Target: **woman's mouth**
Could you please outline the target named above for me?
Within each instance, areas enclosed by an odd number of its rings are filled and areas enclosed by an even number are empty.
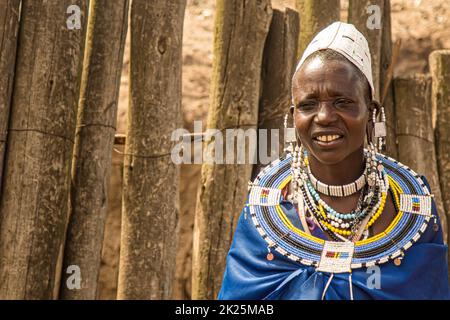
[[[318,145],[321,147],[334,147],[341,143],[343,139],[343,136],[341,135],[334,134],[332,135],[320,135],[313,138],[313,141]]]

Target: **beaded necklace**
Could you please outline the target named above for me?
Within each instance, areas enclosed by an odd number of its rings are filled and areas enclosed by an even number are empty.
[[[360,228],[366,230],[375,223],[383,211],[385,204],[389,187],[389,182],[381,162],[377,161],[375,155],[375,148],[371,145],[368,150],[364,153],[366,160],[366,168],[363,175],[364,179],[358,178],[359,181],[363,180],[369,182],[368,184],[361,192],[356,208],[349,213],[342,213],[338,212],[327,204],[319,195],[320,190],[316,190],[314,181],[311,181],[311,175],[306,151],[297,146],[293,151],[292,173],[293,199],[297,204],[301,202],[302,207],[306,208],[311,212],[321,228],[334,240],[342,239],[342,237],[354,238]],[[362,223],[367,216],[369,220],[362,227]],[[334,186],[338,188],[342,188],[345,186]]]
[[[311,182],[315,189],[319,191],[319,192],[328,196],[343,197],[351,195],[361,190],[365,186],[366,182],[366,174],[364,173],[355,181],[345,185],[340,186],[338,185],[328,185],[320,181],[313,175],[309,166],[308,167],[308,175]]]

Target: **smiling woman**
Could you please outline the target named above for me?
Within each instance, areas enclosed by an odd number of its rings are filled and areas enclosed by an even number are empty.
[[[399,162],[380,153],[384,146],[385,120],[383,107],[374,99],[370,54],[366,39],[353,25],[335,22],[319,33],[306,49],[298,65],[292,81],[292,108],[296,138],[291,144],[286,155],[262,170],[251,186],[247,204],[241,215],[227,259],[227,263],[219,299],[449,299],[449,292],[446,255],[447,246],[443,244],[442,233],[432,194],[426,179]]]
[[[317,180],[332,186],[350,184],[363,175],[365,169],[364,152],[364,137],[370,145],[374,123],[373,119],[370,115],[382,109],[380,104],[372,99],[371,87],[368,80],[360,69],[338,52],[330,49],[324,49],[313,53],[306,58],[293,77],[293,101],[295,106],[292,110],[298,135],[299,141],[309,153],[309,166],[312,172],[317,172]],[[321,198],[339,212],[348,212],[353,211],[362,192],[356,193],[356,188],[354,193],[345,197],[332,197],[324,191]],[[384,212],[368,231],[382,232],[395,217],[395,211],[392,197],[388,194]]]

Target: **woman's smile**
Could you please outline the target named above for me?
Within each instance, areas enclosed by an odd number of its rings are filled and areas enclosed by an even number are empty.
[[[316,138],[313,139],[313,142],[320,148],[329,149],[333,149],[339,147],[343,142],[344,137],[343,136],[333,135],[329,135],[327,136],[320,136]]]
[[[342,146],[345,138],[344,134],[341,131],[337,130],[326,130],[328,131],[320,130],[313,132],[312,136],[312,140],[313,144],[315,144],[317,148],[328,149],[334,149]]]

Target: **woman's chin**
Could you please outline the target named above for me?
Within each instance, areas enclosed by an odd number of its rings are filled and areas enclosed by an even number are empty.
[[[317,161],[323,164],[328,165],[334,165],[342,162],[345,157],[339,157],[339,158],[334,155],[333,155],[329,157],[325,155],[321,155],[317,157],[316,156]]]
[[[315,147],[311,153],[313,157],[322,164],[331,165],[337,164],[343,161],[348,155],[343,149],[317,149]]]

